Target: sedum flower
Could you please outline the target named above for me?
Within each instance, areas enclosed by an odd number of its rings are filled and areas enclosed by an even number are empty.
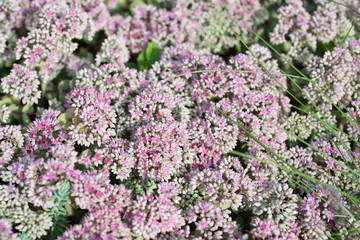
[[[60,240],[74,240],[87,239],[91,240],[102,239],[117,239],[132,240],[132,234],[129,227],[124,224],[121,216],[119,211],[114,208],[110,208],[104,207],[102,208],[93,208],[83,219],[81,224],[74,225],[69,228],[57,239]]]
[[[181,214],[181,210],[174,205],[171,200],[164,196],[160,195],[156,197],[152,195],[138,196],[136,200],[134,200],[126,215],[134,233],[138,237],[145,239],[152,239],[156,238],[158,234],[163,234],[176,232],[180,230],[185,224],[185,219]]]
[[[125,41],[121,41],[116,35],[111,35],[102,43],[100,51],[97,53],[95,61],[98,66],[102,63],[110,63],[115,65],[119,65],[119,67],[121,67],[129,60],[130,56],[130,54],[127,48],[126,43]]]
[[[104,141],[114,135],[114,130],[116,119],[116,115],[114,110],[110,104],[110,100],[108,99],[109,93],[101,93],[91,88],[85,88],[77,87],[67,94],[65,101],[66,103],[66,107],[73,108],[72,124],[69,128],[70,130],[69,134],[78,144],[86,146],[96,143],[99,145]]]
[[[59,111],[44,110],[39,118],[34,121],[28,128],[25,134],[26,142],[25,149],[32,152],[38,152],[45,151],[51,147],[51,146],[58,145],[65,142],[68,138],[68,134],[62,128],[62,126],[57,118],[59,114]]]
[[[8,120],[10,115],[10,111],[6,105],[2,105],[0,108],[0,122],[2,123],[6,123]]]
[[[1,218],[0,221],[0,238],[3,239],[14,240],[18,240],[20,239],[17,233],[13,233],[12,228],[12,226],[10,222],[6,219],[5,218]]]
[[[24,140],[24,138],[21,131],[21,126],[7,125],[5,126],[0,126],[0,170],[1,170],[7,165],[14,159],[15,159],[16,154],[20,152],[20,150],[23,146]]]
[[[133,153],[137,161],[136,167],[141,177],[157,180],[168,180],[171,176],[176,174],[187,165],[192,163],[193,159],[193,155],[191,151],[189,134],[185,124],[175,121],[163,122],[165,123],[157,122],[151,122],[145,125],[137,127],[133,137],[135,141]]]
[[[101,171],[91,171],[87,173],[82,173],[79,171],[74,171],[73,175],[70,179],[72,185],[71,194],[77,206],[81,208],[90,210],[99,207],[111,207],[116,209],[120,211],[126,207],[130,205],[131,196],[130,191],[126,189],[124,185],[114,185],[110,184],[109,173],[106,168]]]
[[[214,0],[198,1],[181,0],[177,2],[175,9],[181,12],[187,16],[187,21],[186,30],[188,34],[189,41],[193,43],[200,48],[210,49],[217,53],[228,49],[235,46],[238,42],[237,35],[248,40],[248,30],[252,27],[254,23],[253,19],[256,12],[260,10],[261,4],[257,1],[250,1],[230,0],[218,1]]]
[[[39,238],[47,234],[47,230],[49,230],[52,225],[52,219],[47,213],[43,212],[42,213],[31,210],[28,204],[28,199],[22,194],[19,191],[12,183],[8,185],[0,185],[0,202],[2,203],[0,207],[0,218],[6,218],[14,227],[18,231],[25,234],[29,237],[34,239]]]
[[[32,105],[37,103],[41,96],[41,91],[39,90],[40,86],[40,82],[37,75],[36,71],[32,71],[31,69],[25,66],[19,65],[14,65],[9,75],[1,79],[1,84],[2,90],[6,93],[11,95],[17,98],[21,99],[23,104],[28,104]]]

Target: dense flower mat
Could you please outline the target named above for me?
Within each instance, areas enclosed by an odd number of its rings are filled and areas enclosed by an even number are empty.
[[[94,239],[319,239],[360,239],[360,149],[358,144],[360,133],[360,62],[360,3],[356,0],[265,0],[150,0],[146,1],[104,0],[0,0],[0,239]]]

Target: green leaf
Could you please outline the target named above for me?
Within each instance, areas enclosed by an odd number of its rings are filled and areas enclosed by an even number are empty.
[[[220,204],[220,208],[223,210],[225,210],[231,207],[231,202],[225,202],[224,204],[224,202]]]
[[[21,233],[19,236],[21,240],[34,240],[32,238],[28,237],[25,233]]]
[[[150,68],[152,64],[153,64],[160,59],[160,58],[162,51],[157,45],[157,44],[153,42],[149,42],[146,49],[138,55],[137,60],[139,70],[142,70]]]
[[[139,70],[143,70],[148,68],[147,64],[146,55],[145,57],[145,53],[144,51],[140,53],[137,58],[137,62],[138,64]]]
[[[75,80],[70,80],[69,83],[70,90],[74,89],[75,87]]]
[[[129,7],[131,11],[136,7],[139,6],[143,5],[146,3],[142,0],[133,0],[130,5]]]
[[[24,125],[26,125],[31,122],[31,121],[28,115],[24,113],[23,115],[22,113],[22,120]]]
[[[59,115],[58,120],[59,118],[60,123],[65,130],[68,129],[68,128],[71,124],[71,122],[74,110],[75,110],[74,108],[70,108],[68,109],[67,110],[67,111]]]
[[[283,44],[284,50],[286,52],[288,52],[290,49],[292,45],[291,42],[288,41]]]
[[[12,104],[7,108],[12,112],[20,112],[20,106],[16,105],[17,104]],[[19,120],[20,118],[21,120],[22,116],[21,114],[14,113],[13,116],[14,118]]]
[[[80,157],[87,157],[92,155],[92,151],[89,149],[84,150],[82,153],[81,151]]]
[[[48,82],[42,82],[41,84],[42,96],[44,97],[46,93],[47,85]]]
[[[127,8],[128,6],[128,2],[125,0],[117,0],[117,4],[122,8]]]
[[[69,82],[68,80],[64,80],[62,81],[58,84],[58,88],[59,96],[60,100],[63,101],[66,95],[66,90],[69,90]]]
[[[15,104],[12,104],[7,108],[11,111],[20,111],[20,106],[19,106]]]
[[[28,104],[22,107],[22,112],[25,113],[33,113],[34,111],[34,107],[31,105]]]
[[[52,218],[53,222],[53,226],[51,228],[49,233],[46,238],[51,240],[55,239],[62,234],[65,230],[70,224],[70,222],[67,218],[68,216],[67,211],[65,208],[68,203],[68,200],[70,196],[70,184],[68,181],[64,181],[62,182],[61,183],[61,188],[53,191],[52,199],[54,202],[54,207],[46,210]]]
[[[8,95],[6,95],[2,97],[0,104],[0,106],[5,105],[3,104],[10,105],[12,102],[12,100],[10,96]]]
[[[159,60],[161,55],[162,51],[157,45],[155,42],[149,42],[147,47],[145,51],[146,59],[150,66],[154,63]]]
[[[334,49],[335,45],[336,44],[332,41],[331,41],[327,43],[321,43],[319,44],[320,48],[324,50],[325,51],[332,51]]]

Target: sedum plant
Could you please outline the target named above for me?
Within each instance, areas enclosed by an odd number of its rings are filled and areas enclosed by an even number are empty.
[[[43,239],[70,240],[164,239],[359,239],[360,231],[360,174],[359,111],[360,3],[351,0],[331,1],[322,0],[308,1],[208,0],[204,1],[124,0],[60,0],[9,0],[0,2],[0,239],[38,240]]]

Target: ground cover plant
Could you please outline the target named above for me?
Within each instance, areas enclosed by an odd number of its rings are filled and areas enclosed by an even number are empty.
[[[78,239],[248,239],[360,239],[360,2],[354,0],[170,0],[0,0],[0,239],[36,240],[41,239],[73,240]]]

